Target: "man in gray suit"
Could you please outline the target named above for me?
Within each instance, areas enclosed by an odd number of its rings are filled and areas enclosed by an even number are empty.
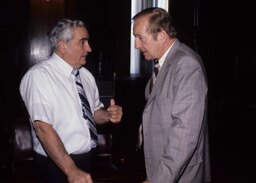
[[[204,68],[200,56],[190,48],[180,42],[176,37],[176,31],[173,25],[172,17],[163,8],[148,8],[143,10],[133,17],[133,33],[135,37],[135,47],[142,52],[146,60],[158,60],[158,75],[153,73],[145,89],[145,94],[147,101],[143,114],[142,122],[144,146],[144,151],[147,179],[144,183],[201,183],[210,181],[210,169],[208,135],[206,116],[207,100],[207,83]]]

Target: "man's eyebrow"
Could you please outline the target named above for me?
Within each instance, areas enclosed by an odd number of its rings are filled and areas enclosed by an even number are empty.
[[[79,40],[81,41],[85,41],[89,40],[89,37],[84,37]]]

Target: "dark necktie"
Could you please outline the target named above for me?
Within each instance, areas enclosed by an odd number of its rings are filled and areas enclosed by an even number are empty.
[[[150,93],[152,91],[156,78],[158,74],[160,65],[159,66],[159,61],[156,59],[154,59],[153,62],[154,62],[153,73],[151,78],[150,89]]]
[[[160,68],[159,62],[156,58],[154,61],[154,70],[155,76],[157,76],[159,71],[159,66]]]
[[[82,85],[79,73],[79,70],[75,69],[72,72],[72,74],[74,74],[76,79],[76,83],[77,89],[81,102],[82,106],[83,116],[86,120],[88,120],[89,129],[91,137],[91,138],[97,145],[97,131],[95,122],[94,122],[92,114],[89,103],[86,96],[84,89]]]

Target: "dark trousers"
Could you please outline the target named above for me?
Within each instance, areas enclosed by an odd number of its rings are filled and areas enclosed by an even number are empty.
[[[66,175],[62,172],[50,158],[44,156],[37,153],[35,153],[34,157],[35,167],[35,171],[37,174],[39,182],[44,183],[68,183]],[[89,173],[93,172],[92,171],[92,163],[94,159],[96,154],[95,149],[90,150],[92,151],[86,153],[80,154],[72,154],[70,155],[74,162],[75,162],[76,166],[85,171]]]

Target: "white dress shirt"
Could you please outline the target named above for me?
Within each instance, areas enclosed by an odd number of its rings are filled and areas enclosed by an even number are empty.
[[[23,77],[20,86],[20,92],[29,114],[32,124],[35,120],[39,120],[51,124],[56,131],[63,143],[68,153],[79,154],[89,151],[97,145],[90,139],[90,134],[87,120],[84,119],[82,114],[81,103],[77,90],[75,82],[75,78],[71,73],[73,68],[57,55],[53,54],[49,59],[33,66]],[[99,99],[99,92],[94,78],[88,70],[83,67],[79,70],[83,87],[84,87],[93,115],[95,111],[103,106]],[[34,150],[38,153],[46,156],[46,154],[35,134],[34,130],[32,130],[33,142]]]

